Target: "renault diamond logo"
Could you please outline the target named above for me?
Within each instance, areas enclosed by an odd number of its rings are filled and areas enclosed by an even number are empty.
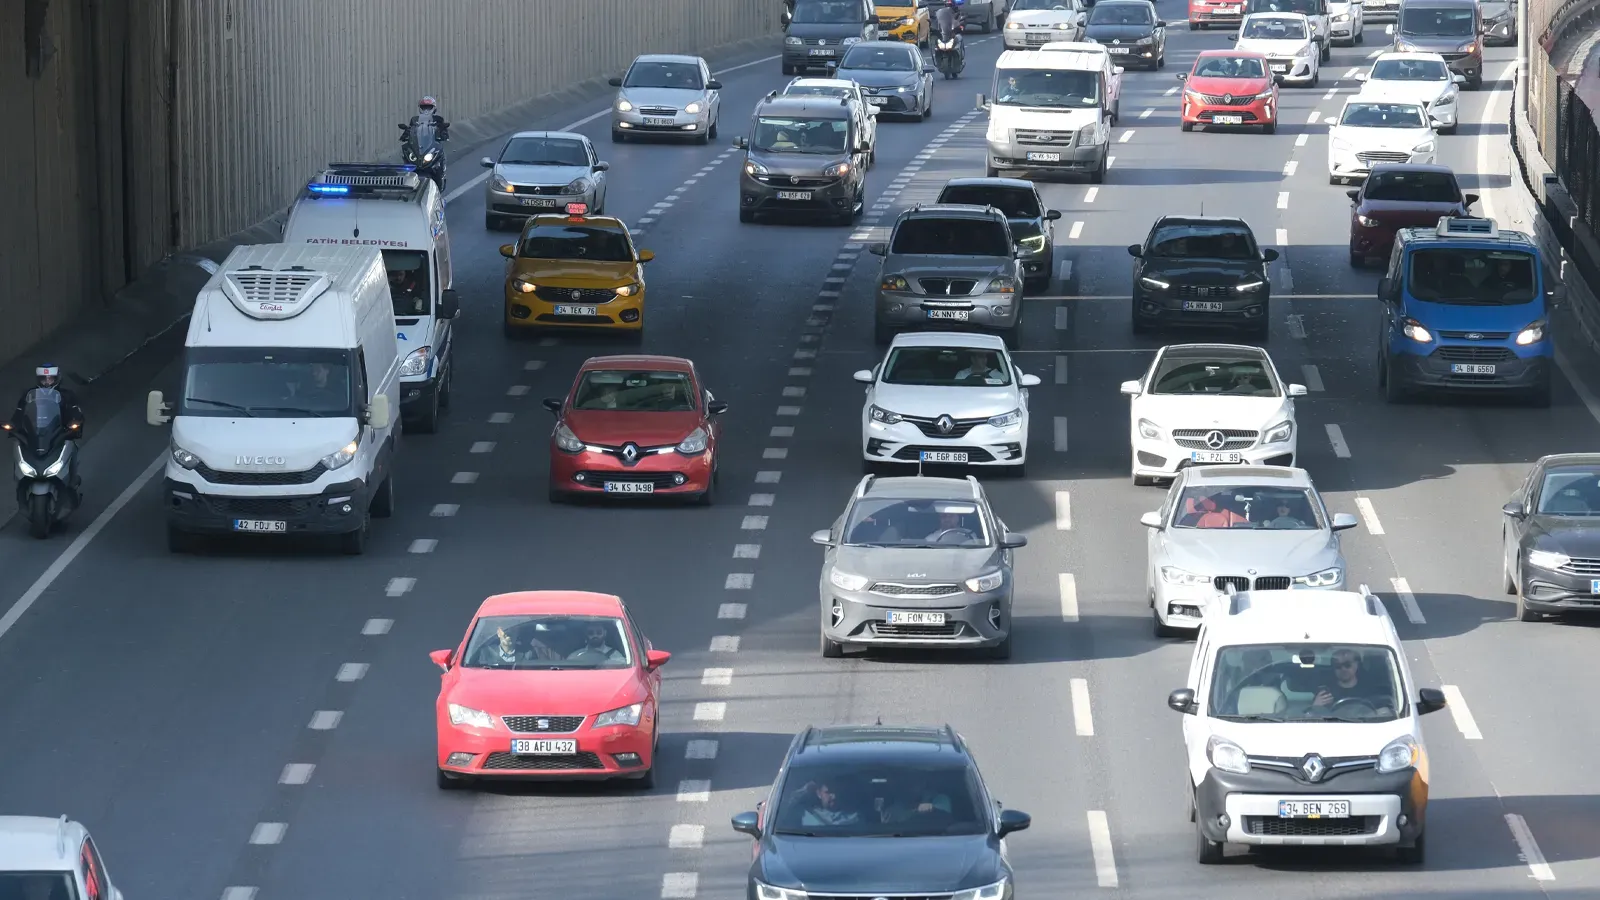
[[[1475,341],[1484,339],[1484,334],[1476,332],[1472,332],[1465,335],[1466,339]]]
[[[550,727],[550,720],[541,718],[536,720],[536,728],[539,730],[548,730]]]
[[[1110,42],[1114,45],[1120,45],[1120,39],[1114,39]]]
[[[1326,772],[1327,768],[1322,758],[1316,754],[1309,754],[1302,762],[1300,767],[1308,782],[1317,783]]]
[[[1207,446],[1213,450],[1219,450],[1226,445],[1226,437],[1220,430],[1213,430],[1206,434],[1204,440]]]
[[[936,427],[941,434],[950,434],[954,429],[955,423],[952,417],[947,414],[939,416],[936,422]]]
[[[570,295],[571,299],[576,300],[580,299],[582,295],[580,290],[571,290]]]
[[[637,461],[639,454],[639,449],[634,443],[630,442],[623,445],[621,449],[621,455],[625,464],[630,465]]]
[[[799,176],[790,176],[789,180],[792,185],[797,185],[799,182]]]

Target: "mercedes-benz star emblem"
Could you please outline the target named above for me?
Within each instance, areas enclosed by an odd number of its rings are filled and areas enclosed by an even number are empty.
[[[1472,332],[1465,335],[1466,339],[1475,341],[1484,339],[1484,334],[1476,332]]]
[[[621,456],[625,463],[630,465],[636,461],[639,455],[639,449],[634,443],[630,442],[623,445],[621,449]]]
[[[799,176],[790,176],[789,180],[792,185],[798,185],[799,181]]]
[[[1219,450],[1226,445],[1226,437],[1220,430],[1213,430],[1206,434],[1204,440],[1207,446],[1213,450]]]
[[[1309,754],[1302,762],[1300,767],[1309,782],[1315,783],[1320,781],[1327,768],[1322,758],[1316,754]]]
[[[536,728],[539,730],[548,730],[550,727],[550,720],[541,718],[536,720]]]
[[[941,434],[950,434],[954,429],[955,423],[952,417],[947,414],[939,416],[935,424]]]

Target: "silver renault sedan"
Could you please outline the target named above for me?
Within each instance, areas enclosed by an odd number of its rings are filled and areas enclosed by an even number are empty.
[[[691,139],[703,145],[718,135],[721,83],[714,79],[706,61],[701,57],[672,54],[646,54],[636,58],[623,77],[610,79],[609,84],[620,89],[612,106],[611,133],[613,142],[622,142],[633,136],[653,136]]]
[[[498,158],[484,157],[480,164],[491,171],[485,187],[485,224],[490,231],[508,227],[536,214],[564,211],[571,202],[585,204],[587,214],[603,214],[606,201],[609,163],[600,161],[593,145],[585,135],[571,132],[526,131],[515,134],[507,141]]]

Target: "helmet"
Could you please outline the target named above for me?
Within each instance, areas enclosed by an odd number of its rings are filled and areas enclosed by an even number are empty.
[[[424,96],[419,100],[418,105],[419,109],[425,111],[430,112],[434,111],[437,106],[437,100],[431,96]]]
[[[60,370],[58,366],[50,365],[36,367],[36,380],[39,387],[48,388],[57,387],[60,381]]]

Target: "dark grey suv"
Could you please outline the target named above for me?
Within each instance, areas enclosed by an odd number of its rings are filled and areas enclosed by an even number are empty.
[[[948,204],[918,205],[899,215],[888,242],[871,244],[870,252],[883,258],[875,306],[875,340],[881,345],[889,345],[897,331],[908,328],[926,330],[949,326],[965,331],[983,329],[1000,332],[1010,347],[1015,347],[1023,311],[1024,271],[1021,258],[1026,252],[1016,244],[1006,215],[993,207]]]
[[[827,216],[840,224],[851,224],[864,207],[864,173],[871,148],[849,100],[817,96],[781,96],[774,90],[759,103],[753,116],[750,136],[735,139],[734,146],[747,152],[740,172],[740,221],[752,223],[760,213],[802,213]]]

